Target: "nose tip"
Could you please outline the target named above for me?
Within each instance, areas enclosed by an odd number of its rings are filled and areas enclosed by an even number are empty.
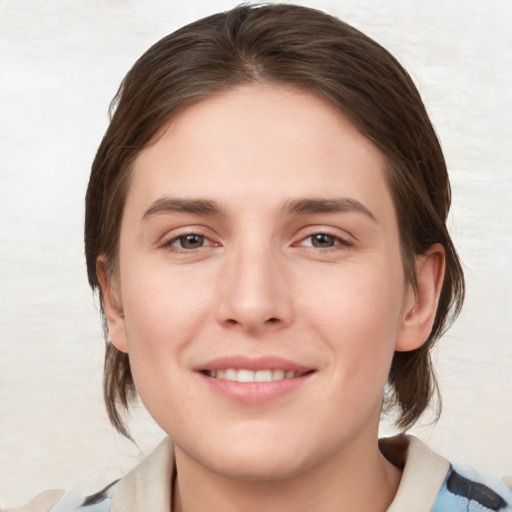
[[[253,256],[249,258],[240,258],[235,264],[231,264],[224,274],[224,278],[221,280],[220,301],[218,311],[219,321],[227,327],[243,329],[251,333],[258,333],[268,330],[280,329],[290,324],[293,318],[293,307],[283,270],[279,266],[278,258],[267,255],[257,259]]]
[[[281,301],[284,299],[278,299],[275,294],[270,301],[266,302],[260,301],[256,303],[249,304],[242,301],[237,301],[235,297],[227,300],[224,304],[220,311],[220,321],[230,328],[238,327],[251,333],[257,333],[261,331],[270,330],[282,327],[289,324],[291,316],[289,309],[285,304],[279,304],[277,300]],[[272,313],[268,312],[272,309]]]

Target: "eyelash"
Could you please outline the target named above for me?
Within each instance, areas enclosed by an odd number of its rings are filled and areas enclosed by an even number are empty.
[[[324,251],[336,248],[337,246],[341,246],[340,248],[353,246],[353,242],[336,234],[332,233],[327,230],[319,230],[321,231],[316,231],[301,239],[298,243],[293,245],[303,246],[314,250],[318,249]],[[321,236],[328,237],[332,240],[333,244],[326,247],[318,247],[314,246],[314,237],[319,237]],[[311,240],[311,245],[303,245],[306,240]]]
[[[191,231],[176,235],[166,240],[162,244],[163,247],[173,252],[190,254],[196,252],[205,247],[213,247],[221,245],[213,241],[205,235],[199,232]],[[353,242],[336,234],[332,233],[327,230],[322,230],[313,232],[302,238],[297,242],[292,245],[305,247],[311,250],[318,250],[325,251],[333,249],[339,246],[344,247],[351,247]],[[197,247],[187,248],[182,246],[188,237],[197,237],[200,241],[201,245]],[[314,237],[327,237],[333,244],[325,247],[314,246]],[[311,244],[305,245],[304,242],[311,239]],[[175,246],[178,242],[181,246]]]
[[[218,246],[219,244],[214,242],[205,235],[194,231],[182,233],[165,240],[162,244],[162,247],[167,249],[173,252],[182,253],[193,253],[205,247],[209,247]],[[191,248],[187,248],[183,247],[183,242],[189,237],[196,237],[202,239],[202,244],[198,247]],[[175,243],[180,243],[181,247],[176,246]],[[205,246],[204,242],[208,242]]]

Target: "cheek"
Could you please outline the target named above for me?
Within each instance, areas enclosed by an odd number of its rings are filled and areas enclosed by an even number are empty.
[[[404,295],[404,279],[401,266],[387,262],[377,263],[373,265],[358,266],[354,265],[325,275],[318,274],[307,282],[308,294],[302,296],[308,302],[303,304],[302,309],[310,312],[309,317],[312,329],[316,329],[324,337],[324,341],[340,363],[337,368],[346,374],[381,381],[386,379],[399,331],[402,314]]]
[[[122,292],[126,334],[131,367],[137,390],[144,403],[163,401],[162,383],[173,381],[169,389],[175,389],[183,367],[183,354],[190,343],[197,337],[197,333],[203,328],[208,314],[206,291],[186,273],[171,273],[164,267],[153,266],[145,271],[141,270],[141,266],[131,265],[129,275],[122,276]]]
[[[301,300],[305,302],[302,307],[311,311],[319,321],[342,333],[348,329],[342,326],[350,326],[350,332],[355,335],[359,330],[361,334],[373,328],[383,332],[397,328],[403,307],[404,297],[404,278],[401,269],[394,269],[392,264],[378,263],[371,265],[352,265],[333,271],[329,269],[323,273],[317,272],[304,279],[301,288],[305,292],[300,294]]]
[[[171,279],[165,272],[153,270],[142,275],[125,277],[123,303],[125,314],[125,324],[131,370],[137,391],[144,405],[160,425],[166,425],[166,414],[172,412],[173,421],[179,423],[186,420],[186,408],[184,404],[192,401],[191,389],[185,385],[185,367],[183,356],[187,347],[196,337],[204,322],[202,319],[205,315],[204,294],[194,286],[186,286],[185,280],[175,276]]]
[[[202,276],[200,270],[192,272],[181,269],[171,269],[163,263],[144,265],[134,262],[125,266],[131,270],[122,279],[122,294],[123,306],[126,318],[128,335],[135,345],[140,340],[144,343],[156,343],[160,340],[156,333],[167,333],[162,341],[168,344],[172,332],[174,340],[185,336],[188,330],[193,329],[202,313],[206,308],[208,292],[203,284],[209,282],[207,276]]]

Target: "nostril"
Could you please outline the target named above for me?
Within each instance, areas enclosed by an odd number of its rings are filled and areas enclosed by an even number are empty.
[[[278,319],[274,317],[272,317],[268,319],[267,322],[268,323],[274,323],[278,322]]]

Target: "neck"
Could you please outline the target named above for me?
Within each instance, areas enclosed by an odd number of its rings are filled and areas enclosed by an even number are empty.
[[[173,500],[173,512],[210,512],[220,510],[224,512],[262,512],[326,512],[353,511],[384,512],[389,506],[397,490],[401,474],[399,470],[385,459],[378,449],[376,438],[372,446],[352,446],[336,456],[296,475],[271,481],[254,481],[238,480],[211,472],[189,457],[177,447],[176,452],[177,475]]]

